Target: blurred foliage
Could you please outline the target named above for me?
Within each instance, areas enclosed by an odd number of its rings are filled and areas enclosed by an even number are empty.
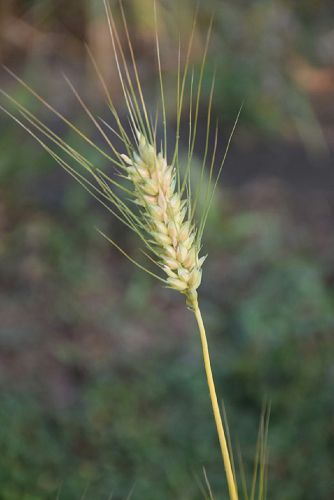
[[[158,499],[199,499],[204,497],[198,483],[203,483],[202,466],[206,469],[216,497],[222,498],[224,479],[203,373],[198,337],[193,335],[194,324],[179,297],[164,290],[128,265],[94,234],[93,226],[110,226],[107,218],[84,192],[56,169],[50,169],[51,160],[37,149],[15,126],[6,124],[6,134],[1,134],[0,184],[1,188],[0,331],[0,449],[0,489],[3,500],[62,498],[107,498],[124,499],[134,486],[133,498]],[[247,472],[251,469],[254,459],[256,435],[263,401],[268,398],[273,405],[270,425],[269,498],[283,500],[328,500],[333,489],[333,392],[333,276],[332,241],[330,231],[307,218],[302,200],[302,218],[295,216],[299,206],[293,194],[288,202],[285,191],[276,190],[277,207],[258,205],[256,195],[226,193],[216,200],[209,221],[206,243],[209,255],[201,293],[208,328],[218,393],[224,396],[234,444],[241,447]],[[135,246],[118,232],[125,244]]]
[[[332,1],[289,2],[282,0],[231,1],[227,0],[185,0],[181,2],[174,0],[160,0],[159,5],[159,31],[166,78],[175,77],[177,69],[176,41],[180,37],[184,51],[190,33],[195,11],[198,6],[198,28],[196,32],[193,59],[199,63],[206,33],[211,17],[214,12],[214,29],[204,81],[204,92],[208,95],[210,91],[212,72],[216,69],[217,81],[214,103],[215,112],[229,122],[234,119],[241,103],[245,103],[240,122],[264,132],[291,135],[295,129],[305,141],[321,141],[316,118],[307,94],[307,82],[302,82],[297,73],[310,65],[333,64],[334,60],[332,27],[329,21],[333,13]],[[55,2],[35,0],[28,1],[12,0],[0,12],[0,25],[4,27],[0,36],[0,55],[3,61],[14,65],[25,60],[30,65],[43,63],[52,64],[62,56],[77,73],[86,71],[87,66],[81,64],[86,58],[83,42],[89,42],[110,85],[114,85],[112,50],[104,18],[102,1],[90,0],[81,3],[76,0]],[[152,0],[132,0],[124,4],[139,63],[149,81],[155,68],[152,62],[155,48]],[[117,2],[112,0],[111,4],[117,18]],[[170,105],[170,114],[174,114],[174,106]]]

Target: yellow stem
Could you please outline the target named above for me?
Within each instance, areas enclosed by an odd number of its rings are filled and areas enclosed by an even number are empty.
[[[209,351],[205,329],[200,310],[196,300],[192,305],[199,329],[201,340],[204,364],[206,373],[209,392],[219,440],[223,459],[229,492],[231,500],[238,500],[238,495],[235,478],[233,473],[229,451],[225,435],[216,393],[214,381],[212,372]]]

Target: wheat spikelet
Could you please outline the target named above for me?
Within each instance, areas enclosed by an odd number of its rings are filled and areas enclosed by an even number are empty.
[[[120,155],[127,166],[128,179],[133,183],[135,201],[141,208],[141,212],[147,233],[151,236],[151,240],[156,249],[160,265],[167,275],[167,285],[172,288],[186,295],[189,304],[193,303],[197,295],[196,289],[200,286],[202,273],[201,268],[205,257],[199,258],[199,245],[196,240],[196,231],[191,221],[187,206],[187,200],[183,200],[180,191],[176,186],[176,172],[175,167],[169,165],[161,152],[157,153],[155,147],[146,140],[143,134],[137,131],[138,143],[138,152],[134,152],[132,160],[126,155]]]

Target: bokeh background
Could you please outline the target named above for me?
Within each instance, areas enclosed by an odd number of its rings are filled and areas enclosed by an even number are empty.
[[[158,1],[161,53],[167,92],[168,131],[175,134],[175,105],[173,91],[177,69],[175,50],[179,36],[183,47],[187,41],[197,3],[199,12],[191,61],[197,72],[211,13],[216,15],[204,79],[196,153],[203,152],[206,112],[213,67],[218,74],[212,110],[223,126],[222,151],[241,103],[245,102],[207,227],[205,246],[208,256],[200,295],[210,342],[218,393],[224,397],[234,448],[240,449],[247,472],[253,466],[258,426],[264,401],[271,401],[268,498],[276,500],[330,500],[334,494],[334,399],[333,395],[334,263],[334,10],[333,1],[243,0]],[[217,499],[224,497],[224,476],[204,378],[199,341],[193,319],[180,296],[165,289],[134,268],[95,232],[96,225],[112,233],[132,254],[138,254],[138,241],[121,228],[20,129],[2,113],[0,120],[0,498],[4,500],[85,499],[124,499],[133,490],[133,499],[203,499],[204,466]],[[98,135],[88,123],[62,76],[65,71],[96,112],[108,120],[108,112],[84,48],[89,43],[120,109],[124,111],[101,0],[2,0],[0,4],[0,59],[99,141]],[[130,0],[124,2],[145,94],[153,107],[157,88],[152,0]],[[76,137],[54,116],[44,110],[2,69],[0,86],[27,105],[63,137],[76,145]],[[97,154],[92,160],[105,169],[111,168]],[[119,18],[116,2],[110,2],[115,16]]]

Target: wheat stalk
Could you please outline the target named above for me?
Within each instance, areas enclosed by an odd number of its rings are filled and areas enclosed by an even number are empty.
[[[163,273],[157,273],[127,254],[117,243],[100,231],[105,237],[133,263],[169,287],[183,294],[189,307],[194,313],[199,330],[208,385],[231,500],[238,500],[236,480],[232,465],[231,454],[226,439],[212,373],[207,339],[198,301],[197,290],[201,282],[202,268],[205,256],[200,256],[202,236],[215,189],[217,185],[239,114],[230,135],[225,153],[219,161],[215,179],[212,183],[218,140],[218,127],[215,128],[215,138],[211,158],[208,153],[209,133],[212,125],[211,112],[214,84],[213,78],[208,107],[205,150],[202,164],[200,181],[193,196],[190,176],[197,131],[202,84],[211,26],[206,41],[196,90],[192,73],[190,81],[190,96],[188,156],[182,179],[179,155],[179,140],[186,85],[189,75],[189,62],[196,24],[195,15],[186,55],[185,69],[181,73],[180,48],[178,53],[177,112],[175,145],[170,164],[167,160],[167,131],[165,102],[155,4],[154,8],[156,32],[156,44],[164,135],[163,147],[158,153],[156,132],[146,107],[128,27],[122,5],[120,10],[132,63],[133,76],[131,76],[109,3],[104,1],[111,40],[119,77],[130,120],[132,134],[128,133],[123,125],[99,68],[89,48],[88,52],[117,128],[94,116],[70,81],[66,80],[84,111],[103,139],[107,148],[100,147],[86,134],[50,104],[25,82],[7,68],[11,76],[73,131],[82,141],[114,166],[119,175],[119,179],[108,175],[96,166],[84,155],[61,138],[21,103],[0,89],[1,94],[14,106],[14,112],[1,105],[2,110],[29,133],[52,157],[63,168],[119,220],[135,233],[144,245],[146,255]],[[209,183],[204,194],[205,204],[200,217],[196,225],[196,215],[200,199],[205,168],[208,164]],[[123,142],[124,151],[117,151],[105,128]]]

